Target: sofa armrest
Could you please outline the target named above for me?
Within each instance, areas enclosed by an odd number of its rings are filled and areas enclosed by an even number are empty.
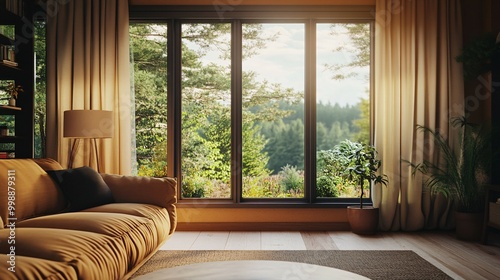
[[[161,178],[149,177],[133,176],[106,174],[100,174],[112,192],[115,202],[122,203],[141,203],[150,204],[166,208],[169,213],[172,227],[175,228],[176,222],[176,208],[175,204],[177,201],[177,181],[173,178]]]

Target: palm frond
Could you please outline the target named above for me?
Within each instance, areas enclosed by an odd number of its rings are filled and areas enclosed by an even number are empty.
[[[483,199],[484,191],[481,189],[484,182],[484,176],[488,167],[491,162],[490,133],[482,126],[471,123],[464,117],[459,117],[450,119],[452,126],[459,129],[459,143],[458,147],[454,149],[445,137],[437,131],[421,125],[416,126],[417,130],[430,136],[439,154],[439,159],[437,162],[426,160],[419,163],[413,163],[405,160],[410,166],[412,170],[412,175],[419,173],[423,174],[425,178],[424,185],[433,194],[441,194],[450,199],[455,199],[458,203],[458,209],[462,211],[476,212],[481,210],[484,204]]]

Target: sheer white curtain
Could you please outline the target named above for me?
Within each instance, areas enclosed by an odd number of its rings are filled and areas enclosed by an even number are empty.
[[[114,138],[99,141],[100,172],[127,174],[131,174],[131,139],[129,49],[129,13],[127,0],[95,0],[63,1],[49,0],[47,4],[52,11],[47,20],[47,77],[47,102],[48,106],[47,129],[48,156],[59,160],[64,166],[68,160],[69,139],[63,138],[63,111],[77,109],[112,110],[114,115]],[[91,141],[85,141],[75,159],[75,165],[87,165],[96,167],[91,155]]]
[[[375,144],[383,161],[383,172],[389,175],[389,187],[377,186],[373,192],[374,204],[381,209],[380,228],[384,230],[415,230],[425,228],[448,228],[453,225],[450,208],[446,201],[439,197],[435,198],[424,192],[421,176],[412,176],[410,167],[401,159],[417,162],[424,160],[436,160],[436,154],[431,140],[415,130],[417,124],[436,129],[447,135],[450,130],[449,117],[463,115],[463,82],[461,65],[454,60],[459,53],[462,45],[461,9],[459,0],[376,0],[375,49],[375,96],[374,113],[375,123]]]

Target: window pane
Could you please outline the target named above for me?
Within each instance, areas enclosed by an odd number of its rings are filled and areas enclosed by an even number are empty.
[[[187,198],[193,197],[208,198],[231,198],[231,192],[231,96],[230,51],[231,41],[230,36],[231,24],[182,24],[182,31],[182,155],[181,159],[182,181],[182,197]]]
[[[244,198],[267,198],[304,197],[304,86],[305,28],[304,24],[266,24],[243,24],[243,110],[242,131],[243,167],[242,173],[243,179],[243,188],[242,192]]]
[[[132,95],[135,100],[135,112],[131,112],[135,123],[133,133],[135,129],[135,150],[137,161],[137,174],[143,176],[151,176],[162,177],[167,175],[167,59],[167,25],[159,24],[132,24],[130,26],[131,66],[133,72]]]
[[[317,120],[316,148],[317,152],[317,181],[316,185],[317,197],[343,197],[348,198],[359,197],[355,184],[344,175],[345,166],[341,163],[346,160],[349,150],[353,145],[347,141],[370,143],[370,136],[370,51],[370,24],[366,23],[356,24],[317,24],[317,112],[316,116]]]

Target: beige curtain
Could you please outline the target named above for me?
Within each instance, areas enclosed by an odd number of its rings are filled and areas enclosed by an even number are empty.
[[[98,149],[101,172],[123,174],[131,174],[131,144],[129,49],[129,17],[127,0],[95,0],[61,1],[51,0],[47,2],[51,12],[47,20],[47,102],[48,106],[47,127],[47,156],[58,159],[64,167],[67,163],[71,140],[63,137],[63,111],[74,109],[111,110],[114,116],[114,137],[110,139],[98,139]],[[96,168],[92,150],[92,142],[87,139],[80,145],[73,166],[87,165]]]
[[[451,137],[449,120],[450,116],[463,116],[463,82],[461,65],[454,61],[462,48],[460,0],[376,0],[375,44],[375,95],[374,102],[375,144],[383,161],[383,171],[389,175],[390,183],[388,187],[376,186],[373,195],[375,205],[381,208],[380,228],[384,230],[416,230],[424,228],[449,228],[453,225],[450,208],[445,199],[432,197],[423,189],[422,176],[412,176],[410,167],[401,159],[419,163],[423,160],[437,160],[436,151],[431,140],[415,130],[417,124],[429,127]]]

